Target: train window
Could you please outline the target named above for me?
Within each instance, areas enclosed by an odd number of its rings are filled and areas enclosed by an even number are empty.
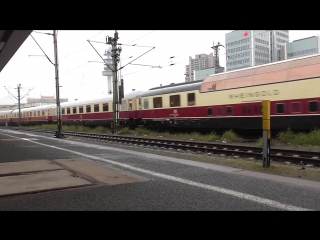
[[[90,113],[91,111],[91,105],[86,105],[86,113]]]
[[[180,106],[180,95],[174,95],[170,96],[170,107],[176,107]]]
[[[149,108],[148,99],[144,99],[144,106],[143,104],[144,109],[148,109]]]
[[[40,116],[40,111],[37,111],[37,116]]]
[[[316,101],[312,101],[308,102],[309,107],[308,105],[309,112],[318,112],[319,110],[318,103],[320,102]]]
[[[45,116],[45,114],[43,110],[42,112],[42,116]]]
[[[228,116],[233,115],[233,107],[229,106],[225,109],[227,110],[227,115],[230,115]]]
[[[127,111],[128,110],[127,107],[127,100],[123,100],[122,103],[122,111]]]
[[[276,104],[276,113],[279,114],[284,114],[285,112],[285,104],[283,103],[280,103]]]
[[[188,102],[187,100],[188,103],[188,106],[192,106],[195,105],[195,93],[189,93],[187,96],[188,100],[187,98]]]
[[[79,106],[79,113],[83,113],[83,106]]]
[[[73,112],[71,113],[77,113],[76,107],[73,107]]]
[[[157,97],[153,98],[153,107],[156,108],[162,108],[162,97]]]
[[[103,106],[103,111],[109,111],[108,107],[108,103],[104,103]]]
[[[216,112],[217,112],[217,116],[221,116],[222,114],[222,107],[217,107]]]
[[[67,108],[67,114],[70,114],[70,108]]]
[[[130,98],[129,103],[129,110],[132,110],[132,100]]]
[[[94,107],[94,112],[99,112],[99,104],[95,104]]]
[[[34,116],[36,116],[36,112],[34,110],[33,115]]]
[[[245,105],[243,108],[243,112],[245,115],[247,111],[245,110],[247,109]]]
[[[301,111],[301,102],[292,102],[291,105],[291,112],[294,113],[300,113]]]
[[[212,108],[208,108],[207,110],[207,114],[208,116],[212,116],[213,115],[212,112]]]
[[[65,108],[62,108],[62,114],[65,114]]]

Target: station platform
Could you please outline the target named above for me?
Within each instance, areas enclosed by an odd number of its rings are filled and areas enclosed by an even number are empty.
[[[81,159],[60,159],[52,161],[44,160],[33,160],[18,162],[14,162],[0,163],[0,196],[8,196],[47,191],[57,190],[87,186],[98,185],[113,185],[137,182],[145,181],[145,179],[140,177],[134,176],[124,172]]]

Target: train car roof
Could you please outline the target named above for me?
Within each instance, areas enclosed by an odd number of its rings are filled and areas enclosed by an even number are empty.
[[[178,83],[174,84],[174,83],[168,85],[162,86],[151,88],[148,90],[162,89],[170,87],[177,86],[192,84],[204,81],[202,80],[196,80],[198,81],[184,82]]]
[[[101,98],[92,99],[76,101],[68,102],[61,103],[60,106],[63,107],[75,106],[82,105],[90,104],[100,102],[108,102],[113,100],[113,96],[111,95],[109,96],[108,96]]]
[[[113,96],[112,94],[107,96],[106,97],[93,99],[84,100],[68,102],[60,103],[61,107],[66,107],[83,105],[95,103],[102,102],[106,102],[113,101]],[[132,98],[138,97],[140,95],[146,91],[132,91],[132,92],[125,94],[123,99]]]
[[[47,104],[49,105],[34,106],[36,107],[21,108],[20,111],[23,112],[34,111],[38,111],[48,109],[54,108],[55,106],[55,104]],[[13,113],[18,113],[19,111],[19,109],[15,109],[14,111],[13,109]]]
[[[11,113],[15,110],[2,110],[4,111],[0,111],[0,114],[6,114]]]
[[[320,64],[320,54],[315,54],[307,56],[285,60],[247,68],[215,74],[208,77],[202,82],[201,88],[200,92],[207,92],[219,90],[223,90],[237,88],[253,86],[257,85],[273,83],[278,82],[282,82],[306,78],[319,77],[320,73],[319,69],[317,65]],[[305,72],[301,71],[299,73],[294,70],[304,68],[307,70]],[[305,68],[309,66],[313,66],[313,70]]]
[[[133,98],[137,98],[139,97],[147,91],[132,91],[132,92],[125,94],[124,93],[124,97],[123,99]]]
[[[160,87],[152,88],[147,91],[146,91],[140,96],[142,97],[158,95],[166,94],[171,93],[183,92],[185,91],[200,90],[200,85],[201,87],[202,80],[198,80],[200,81],[195,81],[191,82],[174,84],[169,85]]]

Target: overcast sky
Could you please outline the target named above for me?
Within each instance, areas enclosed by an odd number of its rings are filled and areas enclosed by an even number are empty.
[[[162,30],[118,30],[119,38],[118,43],[138,46],[122,46],[121,59],[122,66],[137,58],[132,64],[151,65],[151,66],[128,65],[121,70],[124,81],[124,89],[125,93],[132,91],[132,89],[143,90],[172,83],[180,83],[185,81],[185,66],[189,61],[189,56],[194,58],[196,54],[209,54],[213,52],[213,42],[225,45],[225,34],[232,30],[170,30],[166,31]],[[102,75],[104,65],[98,53],[102,56],[110,46],[105,43],[106,36],[114,37],[115,30],[60,30],[57,37],[58,47],[59,73],[60,98],[68,98],[70,102],[75,99],[82,100],[107,96],[108,90],[107,77]],[[22,84],[21,97],[28,93],[20,103],[25,103],[27,98],[39,98],[43,96],[55,96],[55,68],[43,54],[42,49],[54,64],[54,53],[53,36],[39,33],[53,33],[53,30],[35,30],[25,41],[0,73],[0,105],[17,103],[16,99],[9,94],[6,88],[17,98],[17,84]],[[319,30],[311,30],[305,31],[289,30],[289,42],[299,39],[319,35]],[[219,52],[220,65],[225,67],[226,51],[222,46]],[[86,40],[102,42],[102,43],[91,42],[93,46]]]

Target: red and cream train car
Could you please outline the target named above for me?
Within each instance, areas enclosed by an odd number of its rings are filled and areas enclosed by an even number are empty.
[[[261,130],[262,126],[261,113],[261,100],[271,100],[271,130],[284,130],[289,127],[293,130],[310,130],[320,127],[320,114],[319,110],[320,92],[320,54],[304,57],[233,71],[213,75],[200,82],[196,82],[178,85],[172,85],[151,89],[142,94],[137,101],[142,104],[137,115],[145,125],[163,127],[168,126],[194,129],[223,130],[233,129],[238,130]]]
[[[271,100],[271,130],[285,130],[289,127],[293,130],[307,131],[320,127],[320,56],[319,54],[258,66],[212,75],[202,81],[188,82],[153,88],[146,91],[134,91],[124,96],[118,112],[120,125],[134,127],[138,125],[142,125],[152,128],[183,128],[193,130],[200,129],[209,131],[220,130],[261,130],[262,126],[261,111],[261,100]],[[113,121],[113,99],[111,95],[104,98],[84,101],[67,102],[61,104],[63,124],[73,125],[78,124],[96,126],[110,126]],[[22,124],[31,124],[56,122],[56,105],[45,106],[23,109],[21,118]],[[0,124],[17,124],[19,120],[18,115],[18,110],[0,112]]]

